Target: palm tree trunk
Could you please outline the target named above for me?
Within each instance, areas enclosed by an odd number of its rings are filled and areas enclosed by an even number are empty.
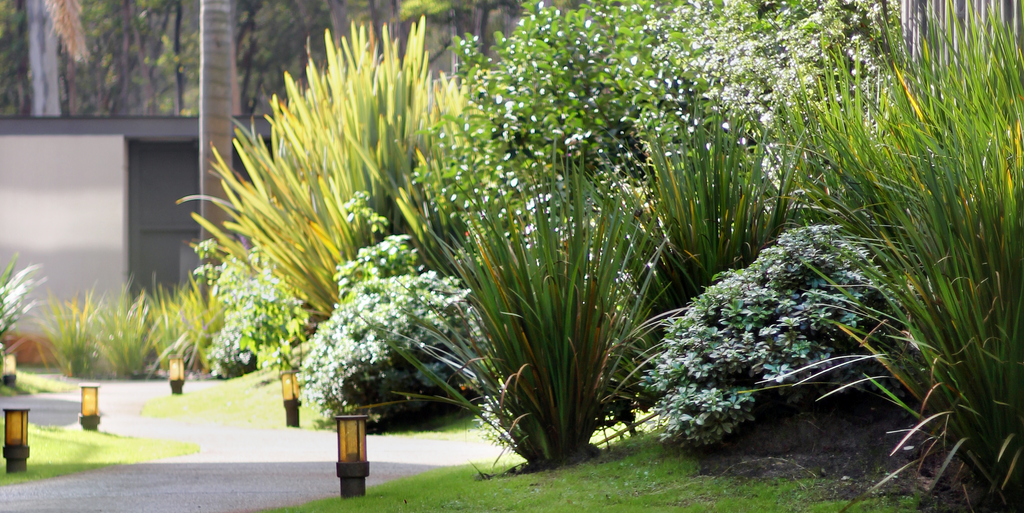
[[[220,179],[214,174],[212,162],[215,150],[228,165],[232,163],[231,130],[232,95],[231,78],[232,36],[230,32],[230,0],[201,0],[200,27],[200,174],[200,193],[206,197],[225,198]],[[228,217],[224,211],[209,201],[201,201],[199,214],[219,228]],[[200,238],[209,238],[204,229]]]

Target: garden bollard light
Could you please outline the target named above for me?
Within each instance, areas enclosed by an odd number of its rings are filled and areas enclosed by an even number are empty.
[[[299,384],[297,378],[297,371],[291,370],[281,372],[280,377],[281,377],[284,407],[286,414],[286,427],[299,427],[299,408],[300,404],[299,397]]]
[[[82,396],[81,403],[81,412],[79,416],[80,424],[83,430],[97,431],[100,421],[100,417],[98,407],[98,389],[100,385],[96,383],[80,383]]]
[[[3,456],[6,460],[6,469],[7,473],[23,472],[27,470],[27,460],[29,456],[28,438],[27,434],[29,409],[4,409],[5,421],[5,441],[3,449]]]
[[[16,386],[16,358],[14,354],[7,354],[4,359],[3,383],[5,386],[14,387]]]
[[[184,359],[183,355],[172,355],[169,359],[169,378],[171,387],[172,395],[178,395],[182,394],[183,384],[185,380]]]
[[[340,494],[341,498],[365,496],[365,480],[369,473],[369,463],[366,456],[366,415],[347,415],[345,416],[336,416],[338,436],[339,460],[337,464],[337,475],[340,479]]]

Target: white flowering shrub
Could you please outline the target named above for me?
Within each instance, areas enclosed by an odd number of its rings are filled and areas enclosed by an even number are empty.
[[[274,267],[257,247],[249,251],[247,262],[230,256],[220,265],[205,264],[196,271],[199,278],[207,280],[211,287],[210,294],[216,294],[224,308],[224,326],[213,338],[208,357],[213,374],[223,377],[236,377],[256,369],[258,362],[265,367],[287,368],[291,366],[291,349],[304,340],[308,314],[292,289],[274,275]],[[212,241],[206,241],[200,249],[201,253],[213,251]]]
[[[777,109],[798,99],[804,85],[814,98],[818,80],[830,73],[862,73],[868,78],[877,76],[884,68],[881,50],[886,42],[883,3],[866,0],[792,0],[780,1],[764,0],[738,1],[690,0],[667,17],[653,21],[649,27],[662,35],[653,53],[656,61],[668,61],[678,69],[677,75],[691,78],[707,99],[733,113],[750,113],[765,123],[770,123]],[[897,2],[889,2],[888,20],[898,20]]]
[[[449,366],[437,360],[431,350],[437,347],[437,337],[428,326],[438,330],[438,334],[450,335],[451,326],[457,326],[457,305],[465,301],[468,292],[460,288],[455,278],[443,278],[432,271],[417,274],[415,250],[410,249],[407,236],[393,236],[378,245],[361,250],[358,259],[339,266],[338,280],[343,299],[327,321],[321,323],[310,341],[310,350],[303,363],[304,388],[303,398],[324,415],[354,413],[354,408],[389,403],[359,413],[370,413],[372,423],[383,423],[411,415],[426,415],[443,409],[439,403],[421,401],[403,402],[402,392],[431,396],[443,395],[443,391],[401,355],[395,346],[410,350],[433,372],[448,378],[454,373]]]
[[[865,312],[872,310],[885,311],[885,297],[857,268],[856,261],[866,258],[864,250],[846,241],[836,226],[813,226],[792,230],[781,235],[777,245],[767,249],[746,269],[728,272],[693,301],[682,316],[670,321],[665,340],[666,349],[645,379],[648,386],[663,396],[656,405],[658,413],[667,420],[666,435],[691,445],[715,444],[745,421],[752,421],[755,402],[780,400],[797,407],[801,401],[818,397],[827,387],[820,385],[777,386],[794,383],[810,374],[792,372],[837,356],[867,353],[840,326],[870,332],[878,322]],[[818,366],[815,371],[839,367],[816,382],[848,383],[875,363],[870,361],[841,367],[836,359]]]

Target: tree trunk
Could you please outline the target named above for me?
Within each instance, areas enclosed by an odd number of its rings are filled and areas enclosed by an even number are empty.
[[[131,24],[131,20],[130,11],[131,7],[130,0],[122,0],[122,42],[121,65],[121,101],[120,114],[124,115],[128,115],[130,111],[129,106],[130,73],[129,64],[129,57],[130,47],[129,32]]]
[[[175,93],[174,102],[175,116],[180,116],[183,109],[184,71],[181,61],[181,28],[183,9],[182,4],[182,0],[177,0],[176,8],[174,32],[174,51],[175,73]]]
[[[29,50],[29,67],[33,92],[31,112],[33,116],[60,116],[59,83],[58,85],[59,65],[57,53],[58,41],[53,28],[53,22],[43,0],[27,0]]]
[[[200,125],[200,195],[212,198],[225,198],[220,180],[213,171],[214,151],[230,166],[232,161],[231,132],[231,66],[232,36],[229,31],[231,9],[230,0],[201,0],[200,27],[200,103],[199,107]],[[200,202],[200,215],[219,228],[228,217],[224,211],[209,200]],[[203,230],[200,238],[207,239],[210,235]]]
[[[479,48],[482,53],[486,54],[489,47],[486,40],[487,35],[486,31],[488,26],[491,7],[489,3],[485,2],[480,2],[475,9],[474,30],[474,34],[478,39]]]
[[[346,0],[328,0],[331,13],[332,30],[332,34],[335,44],[340,46],[341,38],[348,36],[349,23]]]
[[[379,11],[377,8],[376,0],[367,0],[368,9],[370,14],[372,27],[372,31],[377,37],[379,40],[382,30],[382,25]]]
[[[68,116],[74,116],[77,111],[76,107],[77,99],[76,70],[76,64],[75,59],[68,54],[67,59],[66,84],[67,88],[68,112]]]
[[[136,26],[133,25],[133,34],[137,51],[138,67],[142,72],[145,81],[144,90],[144,98],[142,111],[147,115],[151,115],[155,114],[155,103],[156,105],[155,91],[151,69],[146,63],[144,46],[142,42],[140,34]]]
[[[231,115],[241,115],[242,112],[238,79],[237,62],[238,58],[237,47],[234,37],[236,20],[236,0],[230,0],[230,8],[228,36],[231,43],[230,60],[230,71],[229,75],[231,91]]]

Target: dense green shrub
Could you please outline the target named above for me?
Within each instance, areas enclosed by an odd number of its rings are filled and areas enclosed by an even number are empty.
[[[660,104],[675,98],[665,90],[685,89],[685,83],[676,77],[660,74],[657,64],[650,58],[655,37],[644,28],[665,13],[659,2],[645,1],[624,3],[601,0],[567,11],[537,3],[528,6],[514,32],[507,37],[497,34],[492,59],[479,54],[475,40],[460,41],[460,73],[469,84],[471,140],[465,159],[497,172],[496,178],[515,187],[521,178],[516,174],[531,169],[548,169],[554,153],[571,153],[593,171],[600,166],[620,167],[631,165],[633,155],[641,151],[636,123],[646,107],[675,108]]]
[[[825,85],[827,94],[843,101],[802,107],[787,118],[793,128],[809,122],[794,138],[805,142],[807,155],[818,165],[817,180],[807,184],[808,197],[852,233],[865,239],[877,269],[872,277],[889,288],[903,307],[891,321],[901,331],[895,336],[875,340],[873,347],[886,355],[885,362],[922,404],[922,429],[944,440],[934,449],[951,451],[976,472],[977,479],[989,485],[996,501],[1024,505],[1024,469],[1018,456],[1024,453],[1024,386],[1024,342],[1024,243],[1024,161],[1021,150],[1024,139],[1024,55],[1011,28],[992,15],[990,23],[955,28],[957,32],[929,31],[929,51],[914,59],[897,57],[896,75],[879,90],[855,95],[856,77],[842,76]]]
[[[664,395],[656,409],[668,421],[666,435],[696,446],[716,443],[742,423],[753,419],[755,401],[782,401],[792,404],[819,395],[823,390],[816,385],[786,386],[808,376],[793,371],[840,356],[867,353],[841,326],[869,332],[878,322],[853,306],[880,309],[886,306],[886,299],[860,269],[867,252],[847,241],[836,226],[812,226],[783,233],[776,246],[767,249],[746,269],[728,272],[691,303],[684,315],[669,322],[664,352],[646,378],[653,390]],[[837,383],[846,383],[865,370],[864,363],[839,367],[830,377]],[[818,365],[819,371],[843,362],[839,360]],[[771,386],[773,391],[751,392]]]
[[[223,328],[214,336],[208,358],[214,375],[232,377],[254,369],[256,364],[255,357],[265,367],[292,367],[291,349],[304,339],[308,315],[291,289],[274,274],[274,268],[258,247],[249,251],[246,262],[231,256],[219,265],[208,264],[199,269],[200,276],[211,284],[210,294],[217,296],[224,309]],[[213,240],[204,242],[201,252],[212,250]]]
[[[430,348],[438,342],[428,325],[447,335],[447,327],[457,324],[457,304],[464,302],[467,292],[458,288],[456,279],[439,277],[434,271],[416,274],[416,253],[409,248],[408,237],[393,236],[378,245],[360,250],[358,258],[340,267],[339,278],[343,301],[327,321],[320,324],[310,344],[310,351],[303,364],[304,398],[325,415],[351,413],[356,407],[394,403],[368,409],[372,422],[381,424],[410,415],[425,415],[436,405],[422,401],[405,402],[399,392],[430,396],[442,393],[429,377],[402,357],[395,347],[404,348],[418,355],[432,372],[447,379],[453,372],[434,358]]]
[[[868,0],[807,0],[722,2],[710,0],[696,0],[682,4],[669,16],[653,20],[649,29],[660,35],[652,59],[672,63],[668,67],[691,78],[697,90],[714,104],[725,108],[730,115],[751,115],[767,124],[779,109],[797,102],[802,96],[804,87],[816,92],[818,79],[835,74],[848,74],[852,69],[862,75],[873,77],[885,68],[882,53],[886,39],[886,20],[898,20],[897,2],[875,2]],[[882,7],[890,5],[890,12],[882,13]],[[833,54],[842,56],[841,60],[830,59]]]

